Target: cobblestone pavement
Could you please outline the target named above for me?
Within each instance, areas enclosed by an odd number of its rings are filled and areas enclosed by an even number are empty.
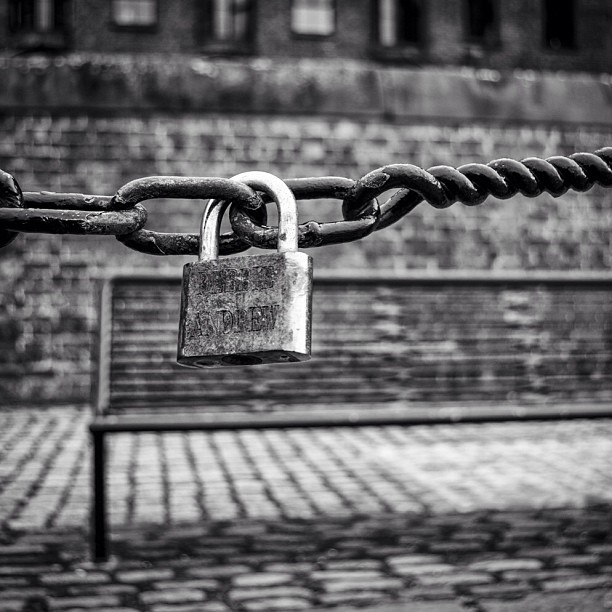
[[[612,420],[342,429],[215,433],[116,434],[111,436],[110,497],[114,555],[108,563],[91,563],[86,549],[90,462],[86,427],[90,412],[73,408],[0,412],[0,611],[92,610],[172,612],[281,611],[318,609],[435,612],[478,612],[612,610]]]

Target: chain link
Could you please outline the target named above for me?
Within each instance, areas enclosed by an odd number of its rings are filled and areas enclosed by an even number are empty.
[[[480,205],[490,196],[506,200],[519,194],[535,198],[545,192],[557,198],[569,190],[586,191],[597,185],[612,188],[612,146],[590,153],[576,153],[567,157],[555,156],[545,159],[530,157],[523,160],[499,159],[486,164],[472,163],[455,168],[448,166],[435,166],[426,170],[410,164],[393,164],[376,169],[356,181],[341,177],[316,177],[284,180],[298,201],[312,199],[336,199],[342,201],[342,220],[331,222],[308,221],[299,226],[299,247],[306,248],[354,241],[396,223],[424,200],[436,208],[445,209],[457,201],[469,206]],[[147,210],[141,203],[152,198],[220,199],[232,202],[229,216],[233,231],[220,236],[220,254],[243,252],[253,246],[269,249],[277,248],[277,229],[266,225],[267,217],[265,204],[271,199],[238,181],[212,177],[186,177],[156,176],[137,179],[126,184],[112,197],[69,193],[23,192],[13,176],[0,170],[0,248],[10,243],[20,231],[63,234],[97,234],[114,235],[126,246],[143,253],[155,255],[197,255],[200,234],[165,233],[146,230]],[[381,205],[377,200],[385,191],[398,190]]]

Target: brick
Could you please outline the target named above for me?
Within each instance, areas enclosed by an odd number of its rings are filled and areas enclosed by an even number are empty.
[[[564,577],[581,575],[584,573],[581,569],[575,568],[557,568],[559,569],[539,570],[514,570],[502,572],[502,579],[509,581],[538,580],[539,581],[555,578],[560,578]]]
[[[544,593],[530,594],[518,602],[514,601],[484,601],[480,605],[483,612],[516,612],[517,608],[530,612],[592,612],[606,610],[606,597],[609,602],[609,592],[606,588],[592,591],[583,591],[579,593]]]
[[[445,542],[435,542],[429,545],[429,550],[434,553],[457,554],[479,552],[485,549],[485,545],[483,543],[471,542],[454,542],[449,541]]]
[[[242,524],[234,524],[229,526],[224,529],[224,533],[228,535],[251,536],[256,536],[267,533],[267,529],[265,525],[255,523],[249,524],[244,523]]]
[[[131,585],[111,584],[104,584],[102,585],[70,586],[68,588],[68,594],[77,596],[80,595],[132,595],[138,591],[137,587]]]
[[[140,599],[145,605],[162,604],[198,602],[206,600],[206,596],[204,592],[197,589],[181,588],[175,589],[167,589],[163,591],[145,591],[140,593]]]
[[[197,604],[160,604],[154,605],[150,608],[151,612],[232,612],[223,602],[212,601],[210,602],[201,602]]]
[[[581,567],[585,566],[596,565],[600,563],[600,556],[592,554],[587,555],[583,554],[584,555],[566,555],[554,558],[554,565],[562,567],[570,567],[574,566]]]
[[[265,572],[280,573],[301,574],[310,572],[313,568],[315,564],[311,562],[289,562],[285,563],[271,563],[264,566]]]
[[[376,579],[383,576],[382,575],[381,571],[377,570],[320,570],[311,572],[310,577],[315,580],[327,581],[358,580]]]
[[[251,588],[244,587],[232,588],[229,592],[229,598],[235,601],[240,602],[263,599],[267,600],[285,598],[307,598],[311,595],[309,590],[303,587],[297,586],[275,586],[271,587]]]
[[[55,564],[51,565],[35,565],[13,566],[0,566],[0,576],[36,575],[43,573],[56,572],[61,570],[61,566]]]
[[[0,600],[9,599],[13,599],[31,597],[39,597],[44,596],[46,592],[44,589],[33,587],[25,587],[27,588],[9,589],[0,591]]]
[[[529,558],[531,557],[536,558],[549,559],[566,555],[570,555],[574,552],[572,549],[564,547],[558,547],[552,546],[550,547],[542,547],[521,549],[517,554],[523,557]]]
[[[229,564],[222,566],[198,567],[188,568],[186,571],[188,575],[198,578],[218,578],[216,579],[231,578],[243,574],[247,574],[253,572],[252,568],[247,565],[239,564]]]
[[[261,573],[240,574],[233,577],[232,582],[236,587],[262,587],[286,584],[292,581],[293,577],[290,573],[269,573],[265,572]]]
[[[399,593],[399,598],[414,601],[437,601],[455,599],[456,595],[454,588],[450,586],[438,586],[426,587],[417,585],[413,585]]]
[[[407,565],[430,564],[435,564],[443,561],[443,557],[440,555],[407,554],[409,555],[405,555],[393,556],[386,559],[387,563],[394,566],[397,565]]]
[[[479,599],[515,599],[520,598],[527,594],[528,590],[524,585],[509,584],[505,584],[496,584],[472,586],[469,589],[470,593]]]
[[[440,586],[444,585],[461,586],[466,586],[490,583],[494,580],[490,575],[480,572],[458,572],[453,574],[449,573],[422,575],[417,577],[418,584],[425,586]]]
[[[243,602],[243,606],[247,611],[258,612],[276,611],[280,612],[298,610],[312,609],[312,605],[310,601],[306,599],[287,597],[282,598],[265,600],[261,601],[251,601]]]
[[[460,603],[440,601],[432,602],[425,602],[411,601],[408,609],[412,612],[464,612],[465,608]],[[360,612],[406,612],[407,608],[405,603],[383,603],[373,608],[369,607],[365,608],[360,608]],[[335,612],[353,612],[353,609],[343,608],[337,608]]]
[[[325,592],[328,593],[347,591],[357,592],[358,591],[394,591],[403,587],[403,581],[398,578],[382,577],[363,579],[356,579],[352,580],[346,579],[334,581],[325,581],[322,586]]]
[[[456,566],[448,564],[436,563],[437,564],[407,565],[395,566],[393,569],[394,572],[402,576],[415,576],[433,574],[446,574],[457,570]]]
[[[476,562],[469,564],[468,568],[474,571],[497,572],[501,572],[517,570],[539,570],[543,566],[542,562],[536,559],[526,559],[509,558],[505,559],[494,559]]]
[[[188,540],[195,539],[202,540],[208,535],[208,531],[205,527],[199,526],[174,526],[165,530],[165,538],[170,539],[184,539]],[[207,537],[206,542],[211,541]]]
[[[0,577],[0,588],[6,589],[7,588],[19,587],[23,587],[28,584],[28,580],[24,578],[18,577]]]
[[[81,584],[102,584],[110,582],[110,576],[103,572],[87,572],[78,570],[73,572],[46,574],[41,575],[39,579],[43,584],[51,586],[58,585]]]
[[[612,576],[607,575],[605,576],[593,576],[569,577],[564,579],[550,580],[545,581],[541,584],[544,591],[568,591],[606,587],[612,586]]]
[[[194,579],[192,580],[184,580],[164,581],[154,582],[153,587],[160,590],[169,589],[174,589],[182,587],[185,588],[193,588],[207,590],[217,590],[219,587],[219,583],[217,580],[209,579]]]
[[[586,551],[590,553],[598,555],[612,555],[612,543],[610,544],[600,544],[587,546]]]
[[[338,592],[321,594],[319,598],[321,603],[326,606],[335,606],[350,603],[357,603],[361,605],[365,603],[385,601],[387,599],[384,594],[379,591],[355,591],[353,592]]]
[[[120,602],[119,597],[108,595],[103,596],[91,596],[69,597],[54,597],[48,598],[49,608],[52,610],[58,610],[74,608],[94,609],[98,610],[105,607],[110,608],[119,606]]]
[[[96,608],[96,612],[140,612],[136,609],[131,607],[114,607],[110,608]]]
[[[15,545],[3,546],[0,545],[0,558],[5,556],[9,557],[17,555],[31,555],[36,556],[47,553],[46,547],[42,545],[32,544],[13,544]]]
[[[355,570],[372,570],[379,569],[382,565],[381,561],[370,559],[350,559],[348,560],[330,560],[326,562],[325,567],[327,571],[332,570],[346,571]]]
[[[2,600],[2,608],[3,612],[22,612],[24,609],[24,604],[26,603],[26,599],[20,598],[18,599],[8,599]]]
[[[142,570],[120,571],[116,573],[116,577],[119,581],[129,583],[135,583],[155,581],[166,580],[171,580],[174,576],[174,572],[170,569],[144,569]]]

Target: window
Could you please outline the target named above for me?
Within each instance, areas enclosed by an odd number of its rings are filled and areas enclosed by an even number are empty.
[[[157,22],[157,0],[113,0],[112,7],[112,17],[113,21],[117,26],[126,27],[142,27],[146,28],[155,26]]]
[[[422,9],[420,0],[379,0],[378,7],[378,37],[380,44],[384,47],[393,47],[420,44],[422,35]]]
[[[213,22],[214,38],[218,40],[231,41],[240,41],[248,38],[249,30],[249,24],[250,4],[249,0],[215,0],[213,10]]]
[[[65,4],[64,0],[14,0],[10,5],[10,11],[9,18],[10,28],[13,32],[24,33],[49,33],[63,31],[65,23]]]
[[[496,11],[493,0],[467,0],[466,10],[467,32],[467,37],[470,42],[486,45],[495,43],[498,39],[498,32]]]
[[[575,4],[574,0],[545,0],[544,15],[544,25],[545,45],[549,48],[555,50],[572,49],[576,47],[575,32]]]
[[[208,0],[202,5],[204,12],[202,16],[206,43],[218,42],[234,44],[250,42],[252,31],[252,0]]]
[[[335,0],[293,0],[292,4],[291,19],[291,29],[293,33],[300,35],[329,36],[335,32]]]

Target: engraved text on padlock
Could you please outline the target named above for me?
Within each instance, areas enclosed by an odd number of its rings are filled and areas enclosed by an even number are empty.
[[[193,367],[295,362],[309,359],[311,339],[312,259],[306,254],[297,251],[297,207],[292,193],[280,179],[263,172],[249,172],[234,177],[255,189],[266,191],[276,199],[279,210],[279,237],[278,252],[270,254],[218,259],[218,236],[221,217],[228,203],[213,200],[208,202],[202,219],[200,260],[184,266],[177,363]]]

